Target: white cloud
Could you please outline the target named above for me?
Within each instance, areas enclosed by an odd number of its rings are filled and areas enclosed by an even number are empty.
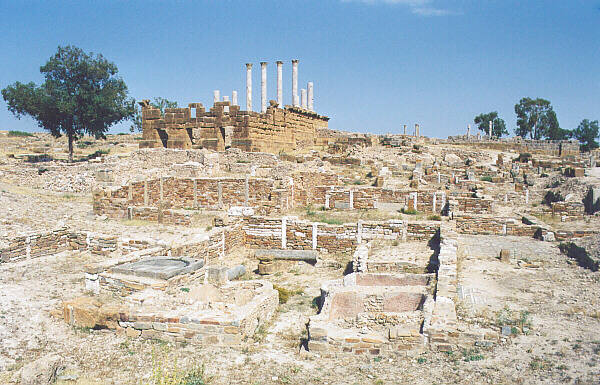
[[[443,16],[457,14],[457,13],[449,10],[433,7],[431,4],[433,0],[340,0],[343,2],[357,2],[372,5],[379,4],[402,5],[409,7],[412,13],[422,16],[430,17],[431,16]]]

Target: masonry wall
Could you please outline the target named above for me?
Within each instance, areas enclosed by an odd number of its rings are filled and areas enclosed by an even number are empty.
[[[561,141],[539,140],[516,140],[512,138],[496,140],[482,139],[477,139],[477,136],[472,135],[468,138],[465,136],[458,136],[448,137],[448,142],[453,144],[466,145],[472,148],[481,148],[498,150],[503,151],[509,151],[511,150],[522,153],[541,154],[545,155],[563,157],[568,156],[579,155],[579,143],[576,141]]]
[[[218,102],[208,111],[199,103],[190,103],[187,108],[168,108],[163,115],[159,109],[150,106],[145,100],[142,107],[142,121],[143,135],[139,148],[154,148],[158,147],[177,148],[206,148],[221,151],[228,147],[239,148],[246,151],[275,153],[300,147],[315,146],[318,130],[327,129],[329,118],[301,108],[289,106],[281,109],[270,105],[265,113],[241,111],[239,106],[232,105],[228,102]]]
[[[350,252],[354,250],[362,240],[379,239],[386,239],[403,241],[408,240],[429,240],[438,232],[440,224],[436,222],[421,222],[409,223],[399,220],[393,220],[378,222],[368,222],[348,223],[340,225],[333,225],[290,218],[272,218],[255,216],[244,218],[243,227],[246,247],[261,249],[277,249],[281,248],[305,250],[318,250],[333,253]]]

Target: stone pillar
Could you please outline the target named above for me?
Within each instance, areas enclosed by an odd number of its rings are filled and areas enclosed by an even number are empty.
[[[438,184],[441,183],[441,175],[439,171],[437,173],[437,182]]]
[[[488,135],[491,139],[492,135],[492,127],[493,123],[490,119],[489,123],[488,134]]]
[[[248,112],[252,111],[252,64],[247,62],[246,66],[247,70],[246,75],[246,109]]]
[[[238,96],[237,91],[233,90],[235,91],[232,91],[232,105],[237,106],[238,104]]]
[[[225,102],[229,102],[229,96],[225,95],[223,97],[223,101]],[[229,113],[229,106],[224,106],[224,111],[225,113]]]
[[[468,124],[467,129],[467,139],[469,139],[470,135],[470,128],[471,128],[470,124]]]
[[[404,135],[406,135],[407,125],[405,125],[407,124],[403,125],[403,131],[404,129],[403,134]]]
[[[280,108],[283,108],[284,104],[283,103],[283,96],[282,92],[283,84],[283,68],[282,70],[283,63],[282,61],[278,61],[276,62],[277,66],[277,102]]]
[[[298,87],[298,60],[296,59],[292,61],[292,104],[295,108],[299,106]]]
[[[354,197],[353,190],[350,190],[349,193],[349,209],[352,210],[354,209]]]
[[[288,218],[284,217],[282,219],[282,231],[281,235],[282,237],[282,241],[281,245],[282,249],[286,249],[287,243],[286,235],[287,231],[287,219]]]
[[[314,86],[313,82],[308,82],[307,86],[308,98],[308,110],[313,111],[314,111]]]
[[[312,249],[315,250],[317,249],[318,231],[317,223],[312,223]]]
[[[307,109],[307,90],[305,89],[301,89],[301,106],[303,109]]]
[[[420,136],[420,128],[419,124],[415,124],[415,136],[418,137]]]
[[[216,103],[220,101],[220,91],[218,90],[214,90],[213,93],[213,103]]]
[[[265,114],[267,107],[267,63],[265,62],[260,62],[261,68],[261,112]]]
[[[528,204],[529,200],[529,191],[527,188],[525,191],[525,204]]]

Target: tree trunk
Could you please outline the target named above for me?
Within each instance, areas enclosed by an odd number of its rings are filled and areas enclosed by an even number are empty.
[[[68,143],[69,157],[69,161],[72,162],[73,162],[73,134],[69,133],[68,136]]]

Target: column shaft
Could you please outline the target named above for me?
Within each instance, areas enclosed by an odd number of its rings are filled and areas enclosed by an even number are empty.
[[[277,102],[280,108],[284,108],[283,101],[283,96],[282,92],[283,84],[283,68],[282,70],[283,63],[282,61],[278,61],[276,62],[277,66]]]
[[[248,112],[252,111],[252,64],[247,62],[246,66],[247,70],[246,75],[246,109]]]
[[[298,60],[292,60],[292,103],[294,107],[298,107],[299,105],[298,88]]]
[[[265,113],[267,109],[267,64],[266,62],[262,62],[260,63],[261,67],[261,113]]]

